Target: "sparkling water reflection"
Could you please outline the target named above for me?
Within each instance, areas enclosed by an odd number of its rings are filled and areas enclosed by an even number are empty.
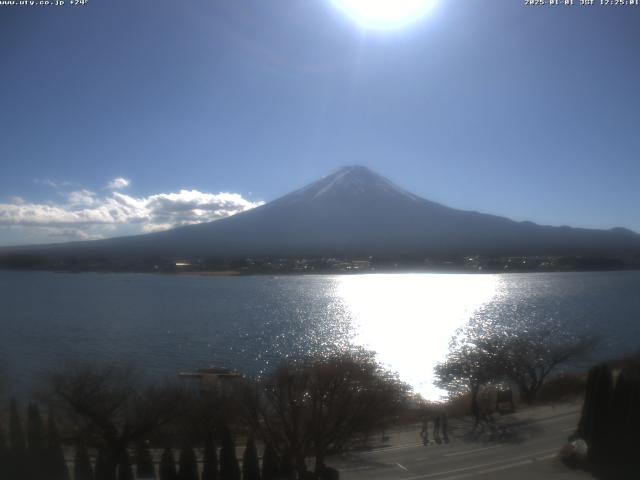
[[[470,317],[496,295],[499,279],[497,275],[433,274],[379,275],[348,276],[337,278],[338,287],[337,293],[345,302],[349,310],[355,332],[354,342],[377,352],[379,360],[396,372],[418,392],[428,398],[438,398],[441,393],[433,384],[432,367],[446,357],[449,342],[456,329],[466,323]]]
[[[439,391],[431,385],[433,365],[445,357],[451,334],[473,316],[515,323],[521,318],[558,321],[571,332],[594,331],[606,337],[600,356],[617,355],[640,348],[640,272],[573,273],[489,275],[437,274],[360,275],[350,276],[216,277],[122,274],[64,274],[0,271],[0,369],[9,375],[12,392],[28,393],[46,372],[72,360],[131,364],[149,378],[174,377],[178,371],[220,363],[256,376],[286,358],[325,353],[360,345],[377,351],[379,359],[426,396],[438,399]]]

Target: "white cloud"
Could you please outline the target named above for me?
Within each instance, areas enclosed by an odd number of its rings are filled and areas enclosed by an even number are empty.
[[[159,231],[179,226],[214,221],[259,206],[265,202],[252,202],[235,193],[207,193],[196,190],[183,190],[173,193],[161,193],[143,197],[136,197],[115,191],[111,192],[105,196],[100,196],[90,190],[82,189],[63,194],[65,201],[57,203],[31,203],[24,199],[12,198],[9,203],[0,203],[0,225],[30,230],[29,236],[41,236],[44,240],[54,238],[61,240],[80,239],[88,239],[119,235],[125,230],[127,234]]]
[[[54,240],[73,241],[79,241],[101,239],[102,235],[88,233],[81,229],[71,228],[43,227],[39,227],[37,232],[45,235],[49,238]]]
[[[95,193],[85,189],[81,189],[83,190],[73,191],[65,194],[68,200],[70,206],[89,206],[94,205],[97,201]]]
[[[78,185],[71,182],[65,181],[60,181],[49,179],[38,179],[34,179],[34,183],[38,185],[44,185],[56,189]]]
[[[106,188],[108,189],[115,190],[127,188],[131,184],[130,180],[122,177],[117,177],[108,183]]]

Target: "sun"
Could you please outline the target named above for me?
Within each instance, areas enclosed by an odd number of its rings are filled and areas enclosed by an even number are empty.
[[[425,16],[435,4],[437,0],[331,0],[337,7],[351,17],[361,26],[368,29],[390,29],[399,28],[416,21]]]

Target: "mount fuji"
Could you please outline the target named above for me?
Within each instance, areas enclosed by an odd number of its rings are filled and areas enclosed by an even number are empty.
[[[192,225],[152,234],[43,246],[21,247],[18,251],[51,256],[65,255],[115,257],[141,257],[160,256],[173,258],[278,256],[393,255],[485,254],[494,255],[634,254],[640,253],[640,235],[623,228],[601,230],[537,225],[531,222],[518,222],[502,217],[470,211],[457,210],[416,196],[363,166],[348,166],[267,204],[214,222]]]

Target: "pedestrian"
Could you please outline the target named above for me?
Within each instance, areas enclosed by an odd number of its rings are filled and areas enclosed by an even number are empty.
[[[441,422],[441,416],[440,414],[436,414],[434,421],[433,435],[434,439],[437,444],[441,444],[442,442],[440,434]]]
[[[423,445],[427,446],[429,444],[428,433],[428,420],[427,416],[424,416],[422,422],[422,426],[421,430],[420,435],[423,441]]]
[[[441,425],[442,433],[444,441],[447,445],[450,441],[448,434],[448,422],[447,415],[448,414],[444,413],[442,414]]]

